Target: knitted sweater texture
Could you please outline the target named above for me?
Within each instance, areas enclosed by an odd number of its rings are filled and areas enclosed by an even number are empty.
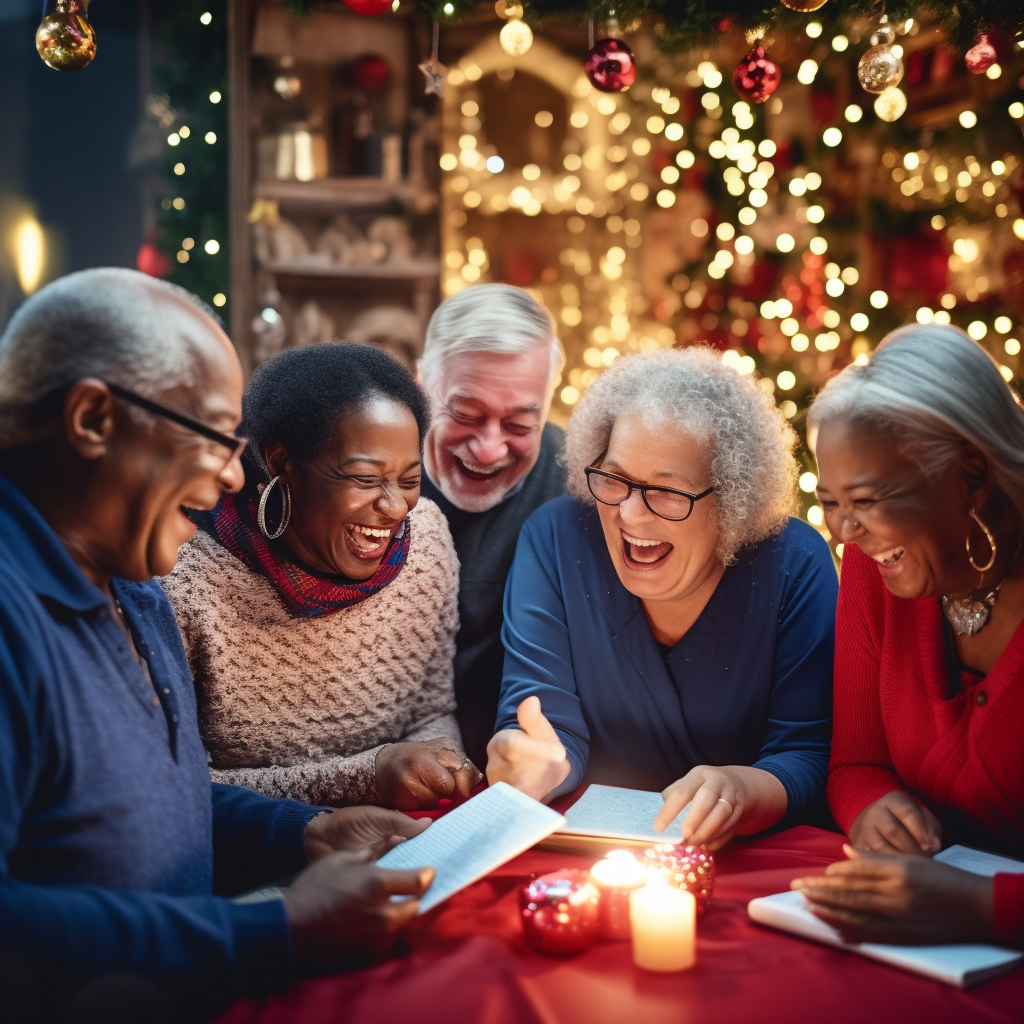
[[[459,565],[445,518],[431,500],[421,499],[409,517],[410,548],[407,562],[396,579],[371,597],[340,611],[309,618],[292,617],[267,579],[243,563],[203,531],[184,547],[175,571],[161,581],[175,609],[196,684],[200,725],[214,781],[246,786],[268,795],[330,805],[378,802],[374,769],[377,752],[388,743],[447,737],[461,745],[455,710],[452,667],[458,623],[457,601]]]

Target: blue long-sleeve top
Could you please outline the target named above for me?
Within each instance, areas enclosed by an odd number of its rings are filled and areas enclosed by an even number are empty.
[[[320,810],[292,801],[271,800],[247,789],[212,784],[198,729],[192,680],[172,609],[158,584],[115,580],[110,584],[149,668],[148,679],[112,616],[108,598],[86,578],[45,520],[10,482],[0,475],[0,948],[14,949],[57,977],[71,981],[113,972],[134,972],[165,982],[216,984],[231,992],[260,991],[286,982],[291,974],[290,933],[282,902],[238,906],[213,891],[231,894],[294,872],[305,864],[303,840],[306,823]]]
[[[565,746],[572,770],[559,792],[569,791],[583,780],[660,791],[698,765],[751,765],[777,776],[788,798],[786,821],[792,823],[822,807],[830,742],[834,621],[839,583],[827,544],[812,528],[793,518],[780,534],[741,550],[691,628],[663,657],[638,598],[627,591],[617,577],[595,508],[568,496],[548,503],[536,511],[523,527],[505,593],[502,637],[506,655],[496,730],[517,727],[516,708],[525,697],[535,695]]]

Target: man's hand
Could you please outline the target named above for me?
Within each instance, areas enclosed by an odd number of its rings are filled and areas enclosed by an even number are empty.
[[[655,831],[663,831],[689,803],[690,809],[681,826],[681,842],[692,845],[707,845],[712,851],[721,848],[737,833],[752,834],[776,824],[785,813],[787,806],[785,789],[776,777],[760,769],[744,766],[717,767],[702,765],[694,768],[662,792],[665,803],[654,822]]]
[[[830,864],[823,875],[796,879],[790,884],[811,902],[814,914],[837,929],[845,941],[920,944],[956,942],[991,941],[993,925],[993,879],[976,875],[918,855],[865,853],[847,845],[843,848],[849,860]]]
[[[466,798],[483,777],[481,772],[472,764],[454,741],[447,739],[434,739],[429,741],[392,743],[382,748],[377,755],[375,765],[377,791],[382,803],[400,810],[434,809],[443,798]]]
[[[503,781],[537,800],[544,800],[568,777],[571,767],[564,748],[554,729],[542,713],[539,697],[532,696],[525,699],[517,708],[517,718],[521,728],[502,730],[493,736],[487,747],[487,776],[489,783]]]
[[[852,823],[849,835],[851,844],[858,849],[886,853],[902,853],[932,856],[941,849],[942,826],[932,812],[906,792],[896,790],[888,793],[865,808]]]
[[[400,842],[420,834],[429,824],[428,819],[414,820],[399,812],[374,806],[358,806],[339,809],[318,815],[309,821],[305,835],[305,852],[310,862],[337,851],[348,852],[368,851],[372,859],[377,859]]]
[[[284,901],[292,932],[292,944],[296,961],[305,968],[324,967],[353,954],[382,954],[389,949],[398,933],[417,916],[419,900],[435,876],[432,868],[398,871],[382,869],[368,863],[369,854],[332,853],[305,870],[286,891]],[[391,895],[407,895],[414,898],[398,902],[391,901]]]

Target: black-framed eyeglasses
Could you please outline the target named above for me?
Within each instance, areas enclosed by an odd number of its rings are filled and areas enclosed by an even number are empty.
[[[228,462],[240,456],[248,443],[248,439],[220,432],[193,418],[151,400],[117,384],[104,381],[111,393],[127,402],[153,414],[162,417],[178,424],[229,449]]]
[[[715,488],[709,487],[697,495],[677,489],[636,483],[591,466],[585,469],[589,490],[596,500],[603,504],[617,506],[629,498],[634,490],[639,491],[645,506],[654,514],[669,521],[684,521],[690,516],[695,502],[713,493]]]

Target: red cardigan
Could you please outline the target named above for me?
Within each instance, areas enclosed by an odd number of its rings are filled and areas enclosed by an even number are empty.
[[[1017,857],[1024,855],[1024,623],[1019,627],[988,676],[980,680],[965,673],[959,693],[951,698],[940,605],[936,598],[900,599],[888,592],[874,563],[853,544],[847,544],[843,558],[837,614],[833,735],[828,784],[828,801],[836,821],[847,833],[858,813],[889,791],[906,790],[931,808],[941,820],[971,820],[985,836]],[[1024,875],[1002,874],[995,877],[995,929],[998,940],[1024,942]]]

